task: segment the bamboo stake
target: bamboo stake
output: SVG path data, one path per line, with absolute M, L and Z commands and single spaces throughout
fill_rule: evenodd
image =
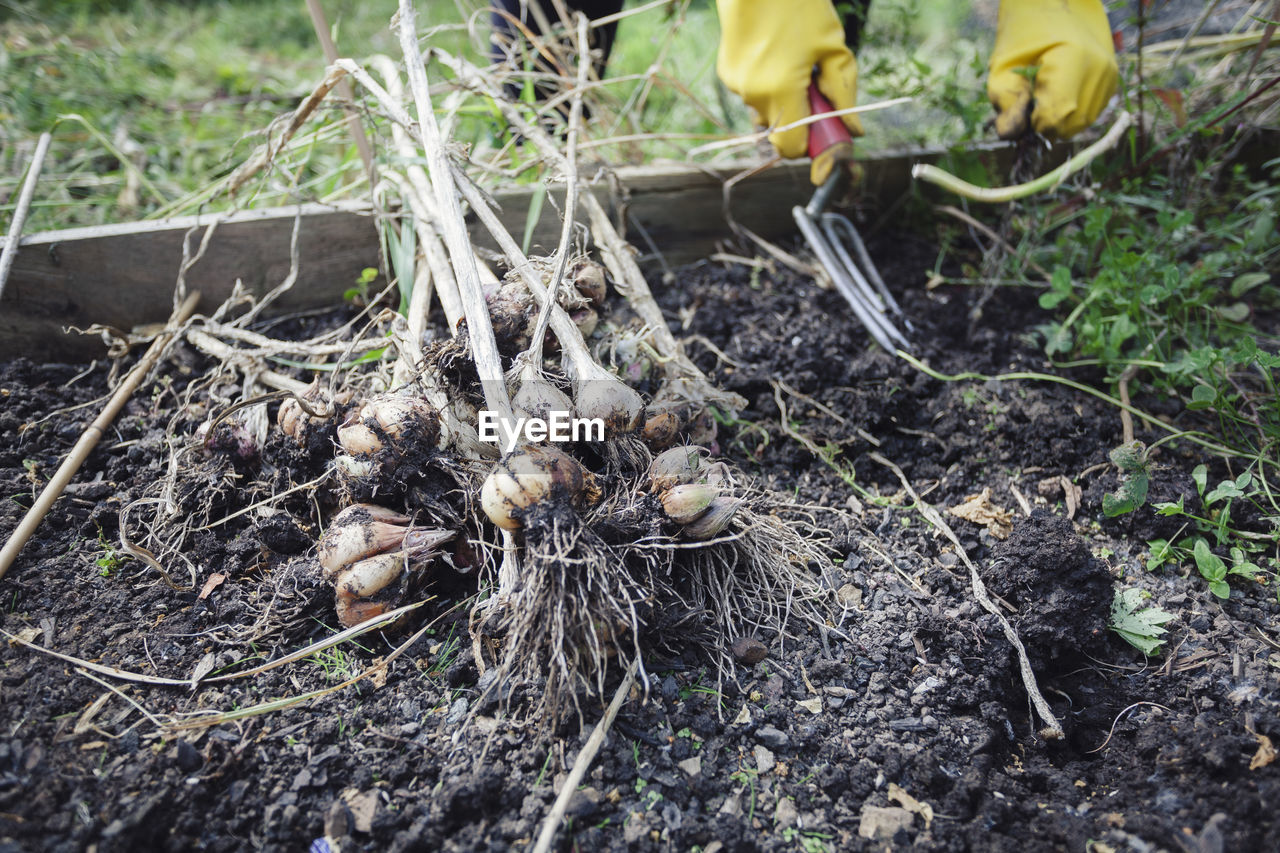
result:
M 570 771 L 551 810 L 545 818 L 532 853 L 547 853 L 551 848 L 557 830 L 566 812 L 571 799 L 603 744 L 607 733 L 629 693 L 634 681 L 639 661 L 637 657 L 631 664 L 603 717 L 592 732 Z
M 170 319 L 167 329 L 157 336 L 140 360 L 126 376 L 99 415 L 83 434 L 0 551 L 0 578 L 2 578 L 63 491 L 80 468 L 117 415 L 157 361 L 171 338 L 177 330 L 193 313 L 200 296 L 198 291 L 189 294 Z
M 42 165 L 51 141 L 51 134 L 45 131 L 39 138 L 25 181 L 21 190 L 4 248 L 0 258 L 0 297 L 2 297 L 9 273 L 17 253 L 22 233 Z

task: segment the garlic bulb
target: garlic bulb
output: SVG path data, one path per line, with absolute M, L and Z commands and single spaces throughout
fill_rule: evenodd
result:
M 398 443 L 413 442 L 435 447 L 441 435 L 438 412 L 425 400 L 401 394 L 387 394 L 372 398 L 348 414 L 337 430 L 338 441 L 347 453 L 355 455 L 370 455 L 381 451 L 388 441 Z
M 682 527 L 682 532 L 691 539 L 703 541 L 713 538 L 724 531 L 743 503 L 740 499 L 721 496 L 711 501 L 708 507 L 700 517 Z
M 679 418 L 673 413 L 669 412 L 659 412 L 649 416 L 645 422 L 641 432 L 641 439 L 653 450 L 663 450 L 670 447 L 676 439 L 680 426 Z
M 568 359 L 567 366 L 574 384 L 574 395 L 575 409 L 580 418 L 600 418 L 605 425 L 607 436 L 632 433 L 640 427 L 644 416 L 644 401 L 640 394 L 626 385 L 613 374 L 589 358 L 584 349 L 582 358 Z
M 571 318 L 585 339 L 591 336 L 597 328 L 599 321 L 599 314 L 593 309 L 589 307 L 583 307 L 572 312 Z
M 511 399 L 513 412 L 517 417 L 550 420 L 551 413 L 567 413 L 572 418 L 573 408 L 572 399 L 546 379 L 534 365 L 528 364 L 521 372 L 518 389 Z
M 453 532 L 434 528 L 408 525 L 409 517 L 374 505 L 356 503 L 335 517 L 318 544 L 318 557 L 326 579 L 331 579 L 353 563 L 389 551 L 400 551 L 416 557 L 437 547 L 453 537 Z
M 600 264 L 585 259 L 577 265 L 573 274 L 575 288 L 581 295 L 597 306 L 603 304 L 607 295 L 607 288 L 605 270 Z
M 707 469 L 709 453 L 705 448 L 694 445 L 688 445 L 671 448 L 657 455 L 650 464 L 648 471 L 652 492 L 661 493 L 674 486 L 698 482 L 704 475 Z
M 662 493 L 661 498 L 664 511 L 672 520 L 682 525 L 689 524 L 702 516 L 708 510 L 713 500 L 720 494 L 715 487 L 702 484 L 685 484 L 673 486 Z
M 552 446 L 527 446 L 509 455 L 497 464 L 487 477 L 481 489 L 481 505 L 490 520 L 500 528 L 512 530 L 522 527 L 524 513 L 535 503 L 552 497 L 558 493 L 567 496 L 571 502 L 578 503 L 584 496 L 592 500 L 597 493 L 592 475 L 570 456 Z
M 372 474 L 374 466 L 368 458 L 359 458 L 346 454 L 340 454 L 334 458 L 334 464 L 340 474 L 351 479 L 360 479 L 368 477 Z

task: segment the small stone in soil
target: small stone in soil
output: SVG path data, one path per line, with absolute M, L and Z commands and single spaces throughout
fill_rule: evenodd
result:
M 189 743 L 184 740 L 179 740 L 177 745 L 176 756 L 176 762 L 178 766 L 183 772 L 190 773 L 197 771 L 203 764 L 203 759 L 199 752 Z
M 909 829 L 914 821 L 912 813 L 901 807 L 884 807 L 863 805 L 858 833 L 860 837 L 868 839 L 880 839 L 889 840 L 900 830 Z
M 753 665 L 762 661 L 768 656 L 767 648 L 764 643 L 753 637 L 742 637 L 733 642 L 731 648 L 732 653 L 738 662 L 749 665 Z
M 754 753 L 757 771 L 761 775 L 765 775 L 775 767 L 776 761 L 772 752 L 764 746 L 758 745 L 754 747 Z
M 756 739 L 761 743 L 769 747 L 778 748 L 784 747 L 789 744 L 790 739 L 787 734 L 772 726 L 763 726 L 756 730 Z

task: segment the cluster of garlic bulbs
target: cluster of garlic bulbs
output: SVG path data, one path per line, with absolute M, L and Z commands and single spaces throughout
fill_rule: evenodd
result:
M 742 504 L 741 500 L 728 494 L 732 484 L 728 468 L 723 461 L 710 461 L 711 453 L 699 445 L 672 447 L 655 457 L 649 468 L 649 480 L 652 493 L 658 496 L 666 516 L 680 526 L 682 535 L 700 541 L 712 539 L 726 530 Z
M 339 470 L 349 477 L 358 478 L 376 475 L 382 463 L 401 457 L 411 448 L 423 449 L 439 447 L 446 439 L 438 412 L 425 400 L 406 394 L 383 394 L 369 399 L 349 412 L 337 428 L 337 441 L 343 451 L 335 460 Z M 392 459 L 388 461 L 383 451 L 389 451 Z
M 335 609 L 340 623 L 345 627 L 351 627 L 399 606 L 408 592 L 434 562 L 443 544 L 454 538 L 454 532 L 437 528 L 414 525 L 408 516 L 371 504 L 353 504 L 336 515 L 322 536 L 317 549 L 323 578 L 335 587 Z
M 485 295 L 496 340 L 500 350 L 507 355 L 515 355 L 529 347 L 538 311 L 538 302 L 519 275 L 509 274 L 502 283 L 495 282 L 485 288 Z M 599 310 L 608 295 L 604 270 L 599 264 L 585 260 L 577 264 L 571 274 L 572 289 L 562 288 L 557 295 L 558 303 L 570 316 L 584 339 L 594 334 L 599 322 Z M 542 275 L 544 286 L 550 283 L 550 268 Z M 557 345 L 553 337 L 548 341 L 553 347 Z

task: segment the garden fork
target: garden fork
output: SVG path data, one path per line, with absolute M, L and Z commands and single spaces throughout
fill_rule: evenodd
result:
M 824 210 L 831 201 L 850 182 L 853 153 L 852 137 L 839 116 L 830 116 L 810 125 L 808 148 L 816 172 L 828 171 L 808 205 L 793 207 L 793 215 L 808 244 L 842 296 L 848 301 L 858 319 L 881 347 L 888 351 L 910 348 L 909 341 L 888 316 L 890 312 L 898 317 L 907 331 L 913 329 L 875 267 L 853 223 L 845 216 Z M 808 92 L 812 114 L 832 112 L 832 106 L 811 81 Z

